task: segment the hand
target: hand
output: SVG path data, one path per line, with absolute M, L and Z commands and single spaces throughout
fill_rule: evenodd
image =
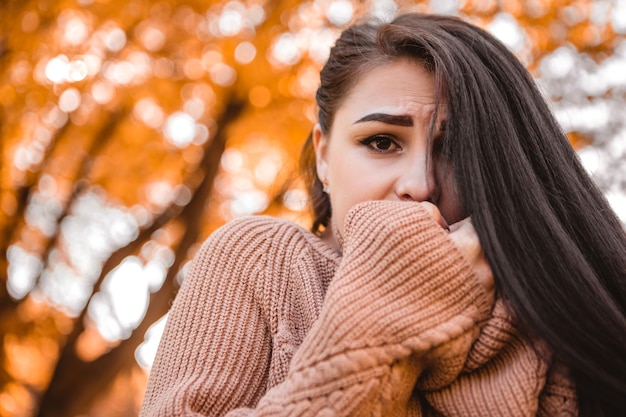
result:
M 483 251 L 477 234 L 474 228 L 470 216 L 458 222 L 453 224 L 449 228 L 449 236 L 455 244 L 464 254 L 472 267 L 475 274 L 479 282 L 483 285 L 492 304 L 495 302 L 495 283 L 492 271 L 487 261 Z
M 436 222 L 449 232 L 449 236 L 454 243 L 463 253 L 470 264 L 479 282 L 483 285 L 492 304 L 495 302 L 495 283 L 491 269 L 487 261 L 483 251 L 477 234 L 469 217 L 451 225 L 449 225 L 439 210 L 434 204 L 427 202 L 420 202 L 421 206 L 425 208 Z

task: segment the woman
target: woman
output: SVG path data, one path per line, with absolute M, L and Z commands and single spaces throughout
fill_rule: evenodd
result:
M 617 416 L 626 408 L 626 237 L 615 215 L 587 176 L 526 70 L 509 51 L 489 34 L 456 18 L 406 13 L 387 25 L 361 24 L 344 31 L 323 68 L 317 98 L 320 119 L 306 145 L 302 160 L 315 211 L 314 235 L 286 221 L 259 216 L 233 221 L 212 235 L 199 252 L 173 306 L 146 391 L 141 416 L 209 415 L 214 416 L 288 415 L 357 416 L 365 415 L 460 416 Z

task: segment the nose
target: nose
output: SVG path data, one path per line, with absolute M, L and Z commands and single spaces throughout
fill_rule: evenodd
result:
M 434 202 L 433 199 L 436 194 L 436 182 L 432 170 L 432 164 L 427 163 L 426 158 L 422 157 L 413 159 L 406 164 L 398 177 L 394 186 L 394 191 L 396 195 L 400 200 L 421 202 L 426 201 Z

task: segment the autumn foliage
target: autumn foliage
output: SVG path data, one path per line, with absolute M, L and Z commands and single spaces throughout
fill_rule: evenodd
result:
M 0 349 L 0 416 L 133 416 L 137 414 L 155 341 L 142 345 L 151 326 L 165 315 L 198 244 L 219 225 L 237 216 L 262 213 L 290 218 L 306 226 L 309 220 L 305 195 L 296 173 L 299 150 L 315 119 L 314 93 L 318 82 L 318 71 L 341 28 L 367 15 L 389 16 L 399 9 L 455 13 L 499 35 L 537 76 L 559 112 L 603 106 L 609 115 L 622 110 L 626 89 L 626 16 L 626 8 L 618 9 L 618 2 L 581 0 L 481 0 L 417 2 L 382 0 L 230 0 L 5 0 L 0 3 Z M 577 149 L 590 145 L 615 157 L 605 164 L 619 168 L 625 149 L 614 144 L 626 133 L 624 122 L 605 115 L 606 123 L 584 124 L 577 119 L 565 128 Z M 609 193 L 623 187 L 622 179 L 610 173 L 598 174 Z M 625 70 L 613 81 L 605 63 Z M 585 84 L 580 77 L 599 75 L 596 84 Z

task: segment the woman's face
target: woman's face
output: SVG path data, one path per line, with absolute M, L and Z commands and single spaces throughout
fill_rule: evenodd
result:
M 332 127 L 326 136 L 317 125 L 313 133 L 318 175 L 321 181 L 328 184 L 332 210 L 332 226 L 340 235 L 344 234 L 344 219 L 350 208 L 360 202 L 372 200 L 385 200 L 430 201 L 438 207 L 448 224 L 455 223 L 464 217 L 451 177 L 451 167 L 445 167 L 445 158 L 437 153 L 437 139 L 445 125 L 445 114 L 440 110 L 433 137 L 433 153 L 429 159 L 428 138 L 430 125 L 435 109 L 434 77 L 420 65 L 407 59 L 402 59 L 369 71 L 363 75 L 352 89 L 336 113 Z M 328 233 L 324 236 L 333 246 L 338 247 L 333 233 Z

